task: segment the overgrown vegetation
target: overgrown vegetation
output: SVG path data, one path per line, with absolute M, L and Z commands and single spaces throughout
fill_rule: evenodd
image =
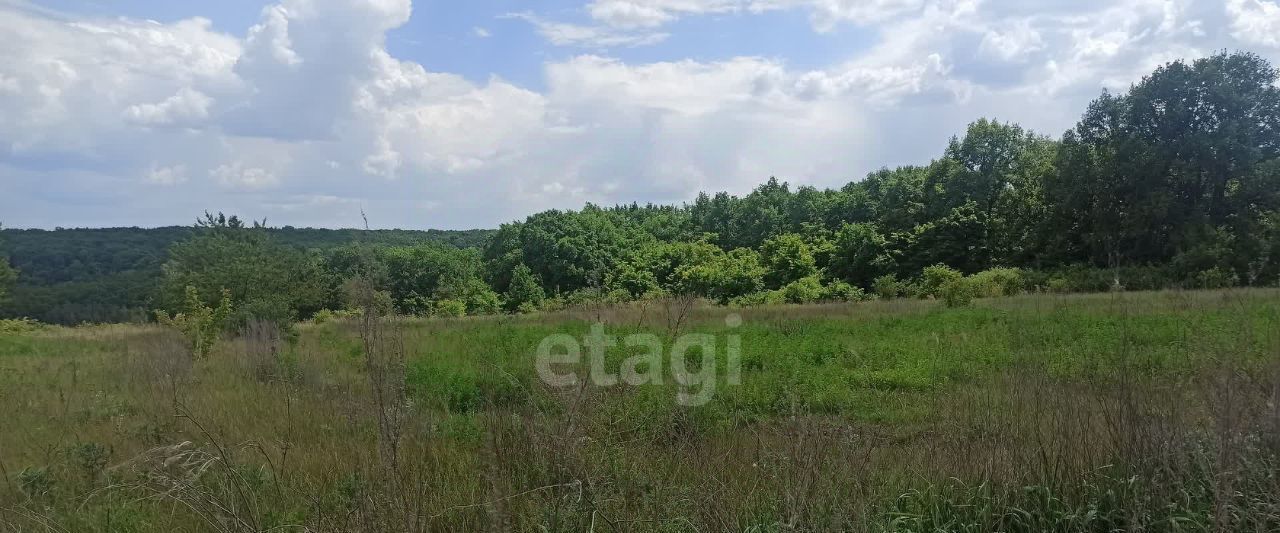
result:
M 698 531 L 1270 531 L 1280 527 L 1280 410 L 1280 295 L 1273 290 L 1024 296 L 981 300 L 962 310 L 919 299 L 733 310 L 706 305 L 689 310 L 680 331 L 742 335 L 743 384 L 720 387 L 708 405 L 687 408 L 676 403 L 677 384 L 549 389 L 535 375 L 531 354 L 547 334 L 586 335 L 590 321 L 602 320 L 611 333 L 669 332 L 669 317 L 637 304 L 527 317 L 411 320 L 366 313 L 301 327 L 297 343 L 285 343 L 269 323 L 252 322 L 234 342 L 218 343 L 209 358 L 191 361 L 174 332 L 152 326 L 54 328 L 0 335 L 0 406 L 23 431 L 0 432 L 0 531 L 258 531 L 297 528 L 316 531 L 542 530 Z M 605 368 L 615 372 L 636 350 L 616 345 L 605 351 Z M 730 312 L 742 313 L 742 326 L 726 325 Z
M 221 292 L 221 297 L 216 307 L 211 307 L 202 302 L 198 289 L 192 286 L 186 286 L 183 311 L 171 315 L 163 311 L 156 311 L 156 317 L 159 324 L 173 329 L 181 333 L 187 342 L 193 357 L 202 358 L 208 357 L 218 339 L 227 328 L 227 323 L 232 313 L 231 292 L 225 289 Z

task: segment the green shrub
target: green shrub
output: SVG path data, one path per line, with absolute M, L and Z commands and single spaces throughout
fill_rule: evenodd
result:
M 994 268 L 969 276 L 975 296 L 980 297 L 1014 296 L 1020 294 L 1024 287 L 1024 280 L 1021 270 L 1013 268 Z
M 962 273 L 944 264 L 938 264 L 926 268 L 922 271 L 918 287 L 920 297 L 941 297 L 941 287 L 949 282 L 956 280 L 963 277 Z
M 502 304 L 501 297 L 495 292 L 486 287 L 485 290 L 477 291 L 467 295 L 466 300 L 466 313 L 473 315 L 487 315 L 498 314 L 502 309 Z
M 268 322 L 283 329 L 291 327 L 296 318 L 295 311 L 288 302 L 283 299 L 272 299 L 260 298 L 240 304 L 234 314 L 231 325 L 234 328 L 242 327 L 252 321 Z
M 195 286 L 187 286 L 186 290 L 185 307 L 184 311 L 171 315 L 164 311 L 157 310 L 155 314 L 159 323 L 177 330 L 186 338 L 193 356 L 203 358 L 208 356 L 222 332 L 226 329 L 232 310 L 230 292 L 224 289 L 222 293 L 221 302 L 217 308 L 212 308 L 204 304 Z
M 816 275 L 812 275 L 799 279 L 788 284 L 781 289 L 783 300 L 789 303 L 798 304 L 811 303 L 820 299 L 823 293 L 823 289 Z
M 892 299 L 901 296 L 906 288 L 893 274 L 889 274 L 875 278 L 872 286 L 873 290 L 881 299 L 886 300 Z
M 630 291 L 623 289 L 614 289 L 605 294 L 607 301 L 615 303 L 623 303 L 635 300 L 636 298 Z
M 574 307 L 590 305 L 598 305 L 610 303 L 615 303 L 611 296 L 612 293 L 597 287 L 580 289 L 563 295 L 564 305 L 567 307 Z M 627 291 L 620 291 L 624 293 Z
M 81 473 L 86 479 L 94 480 L 104 471 L 110 459 L 111 451 L 104 445 L 90 442 L 88 443 L 81 443 L 73 446 L 67 451 L 70 462 L 78 467 Z
M 827 301 L 844 302 L 860 301 L 866 299 L 866 294 L 862 289 L 841 280 L 835 280 L 822 288 L 821 300 Z
M 776 291 L 761 291 L 738 297 L 730 301 L 730 306 L 741 307 L 750 307 L 783 303 L 785 300 L 781 290 Z
M 434 302 L 433 311 L 433 316 L 444 317 L 451 317 L 453 318 L 466 316 L 467 308 L 466 302 L 459 300 L 445 299 Z
M 974 286 L 970 278 L 960 278 L 949 281 L 939 288 L 941 295 L 947 307 L 962 307 L 971 305 L 972 301 L 975 296 Z
M 1203 289 L 1220 289 L 1233 287 L 1237 285 L 1237 278 L 1234 274 L 1218 267 L 1214 267 L 1198 273 L 1195 277 L 1194 282 L 1194 288 Z
M 17 477 L 18 481 L 18 486 L 27 497 L 34 499 L 42 497 L 52 491 L 54 484 L 53 476 L 47 468 L 26 467 L 18 473 Z
M 338 320 L 356 318 L 360 316 L 360 312 L 356 310 L 337 310 L 323 309 L 315 314 L 312 318 L 312 322 L 316 324 L 322 324 Z
M 1042 272 L 1022 271 L 1025 287 L 1041 287 L 1051 292 L 1068 293 L 1093 293 L 1117 290 L 1117 280 L 1122 290 L 1139 291 L 1159 290 L 1196 285 L 1196 280 L 1181 279 L 1170 268 L 1162 266 L 1136 266 L 1113 268 L 1099 268 L 1083 265 L 1076 265 L 1069 267 Z
M 11 333 L 24 333 L 33 331 L 45 327 L 37 321 L 27 318 L 20 318 L 18 319 L 0 319 L 0 334 Z

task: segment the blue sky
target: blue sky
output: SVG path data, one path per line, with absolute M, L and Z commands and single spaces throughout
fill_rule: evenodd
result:
M 377 227 L 442 228 L 492 227 L 542 209 L 636 201 L 681 202 L 706 189 L 743 193 L 772 175 L 799 184 L 835 188 L 882 166 L 927 162 L 968 122 L 983 117 L 1012 121 L 1057 137 L 1102 89 L 1123 89 L 1160 63 L 1238 48 L 1280 61 L 1280 7 L 1275 0 L 1045 0 L 563 0 L 549 1 L 305 0 L 190 2 L 147 0 L 0 0 L 0 42 L 19 44 L 0 48 L 0 220 L 8 227 L 100 226 L 184 224 L 206 209 L 299 226 L 354 227 L 363 208 Z

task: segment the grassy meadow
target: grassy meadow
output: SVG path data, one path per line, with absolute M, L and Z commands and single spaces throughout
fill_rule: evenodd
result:
M 1038 295 L 979 300 L 972 307 L 950 309 L 931 299 L 737 309 L 663 302 L 518 316 L 447 319 L 351 319 L 299 324 L 295 333 L 256 324 L 220 342 L 207 359 L 192 358 L 180 335 L 156 325 L 20 328 L 0 334 L 0 531 L 762 531 L 1280 531 L 1280 290 Z M 663 384 L 551 387 L 537 377 L 534 355 L 541 340 L 555 334 L 583 335 L 600 322 L 611 336 L 649 332 L 669 346 L 686 333 L 711 334 L 719 345 L 735 335 L 741 345 L 741 385 L 719 382 L 706 405 L 686 406 L 676 400 L 682 387 L 665 367 Z M 614 371 L 637 350 L 622 344 L 605 350 L 605 368 Z M 573 371 L 588 376 L 586 357 Z

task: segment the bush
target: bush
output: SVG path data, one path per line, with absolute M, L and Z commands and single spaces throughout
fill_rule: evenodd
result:
M 877 277 L 873 282 L 873 290 L 881 299 L 886 300 L 892 299 L 901 296 L 905 289 L 904 285 L 892 274 Z
M 365 279 L 353 278 L 344 282 L 341 289 L 348 308 L 362 310 L 367 305 L 376 316 L 387 316 L 393 314 L 395 310 L 395 302 L 392 294 L 388 291 L 375 290 L 372 284 Z
M 498 314 L 502 309 L 502 304 L 500 296 L 494 291 L 485 288 L 485 290 L 475 292 L 466 296 L 466 313 L 473 315 L 485 315 Z
M 179 331 L 187 341 L 193 356 L 203 358 L 208 356 L 219 337 L 226 328 L 232 311 L 230 291 L 223 289 L 220 304 L 216 309 L 204 304 L 195 286 L 187 286 L 185 292 L 185 311 L 171 315 L 164 311 L 156 310 L 155 315 L 159 323 Z
M 449 317 L 454 318 L 466 316 L 467 312 L 467 307 L 466 302 L 460 300 L 448 299 L 434 301 L 433 310 L 433 316 L 442 317 Z
M 962 273 L 944 264 L 938 264 L 926 268 L 922 271 L 919 283 L 919 297 L 937 297 L 941 296 L 941 287 L 950 282 L 964 277 Z
M 583 288 L 563 295 L 563 298 L 565 307 L 577 307 L 591 305 L 598 305 L 621 302 L 629 300 L 629 293 L 624 290 L 606 291 L 600 288 Z M 619 297 L 623 299 L 614 299 Z
M 730 301 L 730 306 L 741 307 L 750 307 L 783 303 L 785 300 L 781 290 L 776 291 L 761 291 L 738 297 Z
M 34 331 L 43 327 L 39 322 L 28 318 L 21 318 L 17 319 L 0 319 L 0 334 L 24 333 Z
M 788 284 L 781 289 L 783 300 L 789 303 L 798 304 L 811 303 L 820 299 L 823 294 L 823 289 L 816 275 L 812 275 L 799 279 Z
M 257 299 L 242 303 L 236 311 L 231 325 L 236 328 L 240 328 L 252 321 L 261 321 L 268 322 L 282 328 L 289 328 L 297 318 L 294 310 L 287 301 L 280 299 Z
M 316 324 L 322 324 L 334 321 L 354 318 L 359 317 L 360 312 L 355 310 L 337 310 L 323 309 L 315 314 L 312 318 L 312 322 Z
M 970 278 L 960 278 L 949 281 L 940 288 L 940 293 L 947 307 L 963 307 L 971 305 L 975 296 L 974 285 Z
M 1014 296 L 1020 294 L 1024 287 L 1024 280 L 1021 270 L 1013 268 L 993 268 L 973 275 L 970 278 L 975 296 L 980 297 Z
M 867 295 L 862 289 L 841 280 L 836 280 L 822 288 L 822 294 L 821 299 L 825 301 L 850 302 L 865 300 Z
M 1025 287 L 1042 287 L 1050 292 L 1065 293 L 1093 293 L 1117 290 L 1117 280 L 1121 289 L 1133 291 L 1159 290 L 1190 285 L 1196 281 L 1180 279 L 1169 267 L 1153 266 L 1135 266 L 1115 268 L 1099 268 L 1082 265 L 1068 267 L 1044 272 L 1021 271 Z
M 1206 289 L 1219 289 L 1235 287 L 1238 281 L 1236 275 L 1218 267 L 1213 267 L 1197 274 L 1194 280 L 1195 288 Z

